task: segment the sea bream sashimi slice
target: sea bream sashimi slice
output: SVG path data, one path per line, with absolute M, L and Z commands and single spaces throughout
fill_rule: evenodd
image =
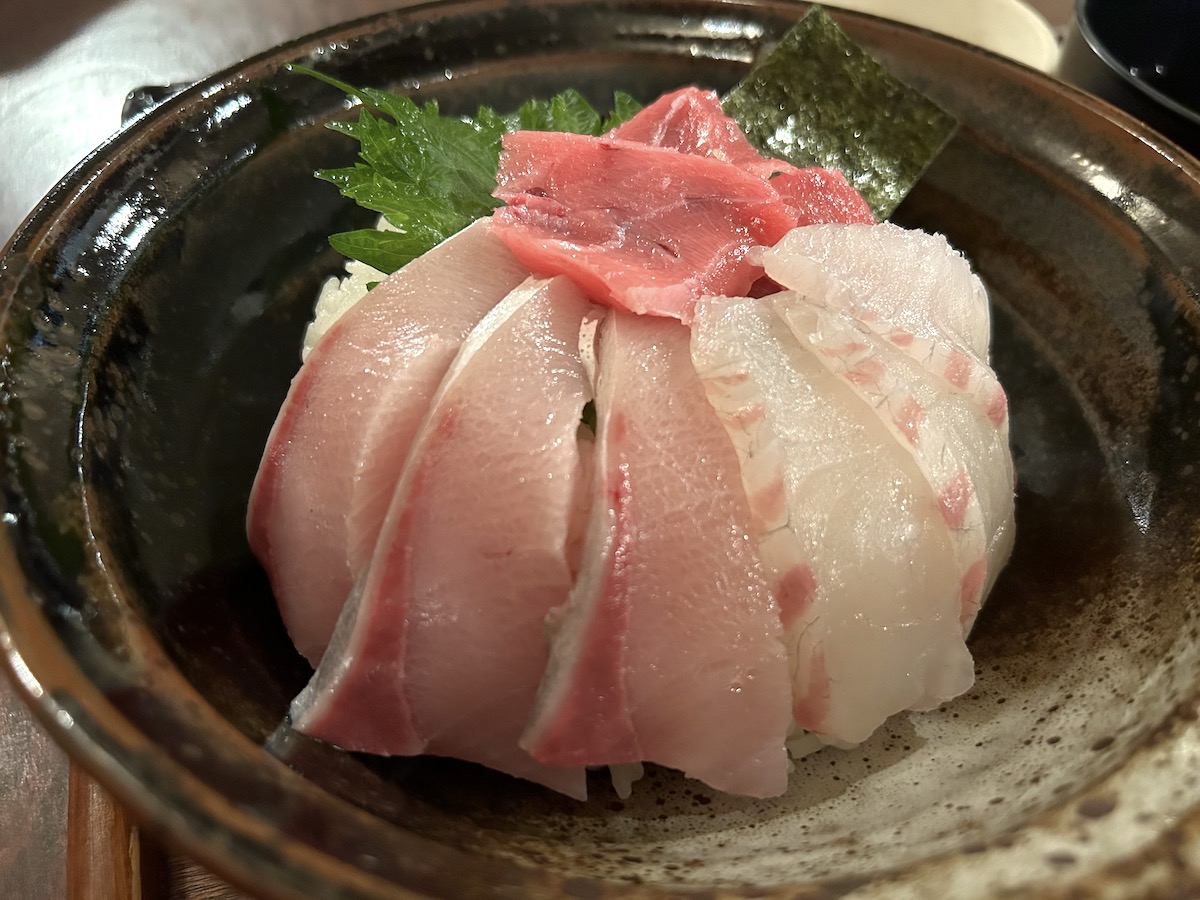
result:
M 314 666 L 318 663 L 360 568 L 369 556 L 413 437 L 435 391 L 469 329 L 530 274 L 492 234 L 490 222 L 482 219 L 385 279 L 334 323 L 315 345 L 294 379 L 273 427 L 250 496 L 247 529 L 251 547 L 268 573 L 283 620 L 295 646 Z
M 788 763 L 784 743 L 790 724 L 790 682 L 778 611 L 748 532 L 748 509 L 741 487 L 735 451 L 708 403 L 688 356 L 688 330 L 676 321 L 613 311 L 600 324 L 596 348 L 596 440 L 591 507 L 578 577 L 566 606 L 552 617 L 551 657 L 523 744 L 536 759 L 560 765 L 593 765 L 647 761 L 673 767 L 724 792 L 762 797 L 779 795 L 787 788 Z
M 913 337 L 928 339 L 966 352 L 986 363 L 989 354 L 990 332 L 990 306 L 985 288 L 964 257 L 953 248 L 943 236 L 883 223 L 874 225 L 823 223 L 798 227 L 762 253 L 761 260 L 767 275 L 779 285 L 846 310 L 871 328 L 885 334 L 894 334 L 900 343 Z
M 867 202 L 849 183 L 840 171 L 821 168 L 798 168 L 785 161 L 763 157 L 750 142 L 735 120 L 724 113 L 718 96 L 714 91 L 691 87 L 685 87 L 664 95 L 610 132 L 607 136 L 672 149 L 682 153 L 717 158 L 767 180 L 770 185 L 792 209 L 797 222 L 842 222 L 875 223 L 875 218 Z
M 980 607 L 985 591 L 1008 558 L 1012 545 L 1014 509 L 1010 455 L 1006 437 L 967 394 L 947 384 L 917 360 L 846 313 L 789 291 L 763 298 L 788 325 L 796 339 L 854 391 L 881 420 L 901 447 L 912 456 L 934 493 L 949 530 L 961 570 L 960 618 L 966 634 Z
M 549 609 L 564 602 L 573 581 L 567 541 L 579 489 L 580 456 L 576 437 L 590 390 L 579 355 L 579 327 L 592 308 L 566 279 L 531 279 L 498 304 L 469 335 L 433 401 L 410 454 L 370 564 L 310 685 L 291 706 L 294 728 L 344 748 L 388 755 L 436 754 L 474 761 L 581 798 L 586 794 L 582 767 L 538 764 L 517 746 L 548 658 L 543 623 Z
M 799 292 L 845 312 L 926 369 L 941 387 L 940 395 L 948 401 L 962 399 L 975 409 L 978 428 L 963 426 L 993 450 L 975 485 L 988 484 L 983 510 L 987 520 L 989 562 L 981 593 L 986 595 L 1013 547 L 1012 497 L 1015 474 L 1008 446 L 1009 429 L 1007 397 L 987 359 L 990 336 L 990 309 L 986 289 L 967 262 L 943 237 L 884 224 L 868 230 L 857 226 L 816 225 L 796 229 L 762 256 L 768 275 Z
M 911 454 L 905 451 L 873 410 L 811 350 L 802 346 L 770 303 L 757 299 L 706 298 L 697 305 L 690 351 L 713 408 L 738 449 L 745 492 L 754 513 L 760 554 L 780 604 L 793 681 L 793 713 L 797 724 L 828 742 L 854 744 L 865 740 L 887 717 L 902 710 L 928 708 L 965 691 L 973 683 L 973 665 L 960 628 L 960 563 L 938 501 Z

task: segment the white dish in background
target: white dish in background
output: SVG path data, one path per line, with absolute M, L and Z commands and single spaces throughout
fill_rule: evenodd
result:
M 1035 10 L 1019 0 L 826 0 L 825 5 L 874 15 L 926 29 L 978 46 L 1039 70 L 1049 72 L 1055 67 L 1059 53 L 1058 39 L 1050 24 Z

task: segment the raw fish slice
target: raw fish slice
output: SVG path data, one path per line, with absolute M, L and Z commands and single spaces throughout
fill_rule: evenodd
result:
M 978 587 L 980 569 L 974 570 L 970 595 L 985 596 L 1012 549 L 1011 495 L 1015 476 L 1008 446 L 1008 415 L 1006 394 L 986 361 L 990 330 L 990 313 L 985 289 L 964 258 L 950 247 L 944 237 L 882 225 L 870 230 L 852 226 L 815 226 L 797 229 L 763 255 L 768 275 L 806 294 L 847 312 L 937 376 L 949 396 L 965 395 L 994 428 L 994 433 L 980 435 L 990 446 L 1004 448 L 984 472 L 993 499 L 983 504 L 988 538 L 986 576 Z M 966 599 L 967 623 L 972 621 L 979 602 Z
M 952 344 L 986 362 L 990 337 L 990 310 L 985 289 L 964 258 L 941 236 L 884 223 L 870 226 L 854 224 L 821 224 L 797 228 L 761 255 L 766 274 L 779 285 L 844 309 L 879 332 L 895 332 Z
M 409 447 L 431 397 L 466 334 L 493 306 L 529 274 L 490 232 L 490 222 L 482 219 L 386 279 L 340 318 L 315 346 L 295 378 L 271 432 L 250 498 L 247 528 L 251 546 L 269 575 L 282 617 L 297 648 L 314 666 L 319 661 L 359 569 L 367 559 Z
M 850 223 L 874 226 L 876 219 L 867 202 L 839 171 L 820 167 L 798 168 L 772 164 L 769 168 L 775 171 L 768 182 L 792 209 L 798 225 L 834 223 Z
M 972 479 L 980 492 L 988 538 L 986 575 L 979 593 L 980 601 L 988 594 L 1000 571 L 1011 554 L 1015 537 L 1013 494 L 1016 478 L 1009 442 L 1009 421 L 1006 395 L 991 367 L 968 352 L 944 343 L 891 331 L 881 336 L 926 370 L 934 380 L 941 397 L 965 402 L 974 414 L 978 430 L 962 432 L 978 438 L 989 451 L 990 462 Z M 964 624 L 969 628 L 979 607 L 977 603 L 973 612 L 969 609 Z M 978 453 L 970 457 L 979 460 Z
M 866 739 L 888 716 L 901 710 L 929 708 L 966 690 L 973 683 L 973 666 L 960 627 L 960 569 L 949 530 L 933 493 L 912 456 L 903 449 L 872 409 L 816 355 L 802 347 L 769 302 L 752 299 L 704 298 L 697 306 L 690 351 L 711 403 L 738 449 L 745 490 L 760 528 L 759 549 L 780 603 L 793 680 L 793 713 L 798 724 L 829 742 L 853 744 Z
M 694 299 L 706 293 L 744 293 L 761 272 L 744 259 L 753 245 L 772 244 L 797 223 L 793 213 L 766 181 L 718 159 L 684 154 L 634 142 L 559 133 L 521 132 L 505 136 L 496 196 L 509 203 L 493 215 L 496 233 L 526 266 L 541 275 L 566 274 L 593 300 L 621 309 L 688 320 Z
M 583 768 L 539 765 L 517 746 L 548 658 L 542 623 L 549 609 L 564 602 L 573 581 L 565 546 L 574 505 L 579 458 L 576 441 L 580 412 L 590 395 L 577 349 L 580 324 L 591 307 L 565 279 L 531 280 L 500 303 L 468 337 L 434 401 L 408 460 L 353 613 L 338 622 L 338 632 L 310 685 L 292 706 L 295 728 L 348 749 L 387 754 L 431 753 L 471 760 L 581 798 L 586 795 Z
M 601 326 L 598 345 L 597 428 L 593 502 L 580 573 L 566 609 L 557 614 L 550 661 L 523 744 L 536 759 L 562 764 L 602 764 L 645 760 L 671 766 L 722 791 L 761 797 L 778 795 L 786 789 L 788 764 L 783 743 L 789 727 L 790 689 L 779 616 L 747 532 L 748 516 L 733 447 L 711 411 L 689 359 L 687 329 L 672 321 L 612 312 Z
M 788 291 L 767 299 L 803 347 L 813 353 L 872 409 L 902 447 L 912 456 L 935 495 L 959 561 L 962 611 L 960 617 L 966 633 L 982 602 L 984 588 L 1006 560 L 1011 544 L 1013 512 L 1011 465 L 1006 439 L 965 393 L 950 387 L 916 360 L 842 311 L 831 309 Z
M 714 157 L 749 171 L 754 170 L 767 162 L 748 140 L 734 119 L 724 114 L 718 95 L 713 91 L 689 86 L 662 96 L 608 133 L 608 137 L 662 147 L 693 155 Z M 775 165 L 794 169 L 789 162 L 771 161 Z
M 800 169 L 785 161 L 765 158 L 753 147 L 734 119 L 724 114 L 716 92 L 686 87 L 662 97 L 609 133 L 609 137 L 639 142 L 690 154 L 720 159 L 768 181 L 771 186 L 791 208 L 796 223 L 835 222 L 875 223 L 875 218 L 868 204 L 839 171 L 817 168 Z

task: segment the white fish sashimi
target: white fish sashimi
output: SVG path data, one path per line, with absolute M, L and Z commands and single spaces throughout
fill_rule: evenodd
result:
M 529 274 L 490 232 L 490 223 L 483 219 L 389 277 L 338 319 L 318 342 L 294 379 L 271 433 L 251 494 L 246 527 L 251 545 L 270 579 L 282 617 L 295 646 L 314 666 L 319 661 L 359 570 L 369 557 L 409 447 L 432 396 L 470 328 Z
M 982 492 L 977 506 L 984 521 L 987 563 L 975 567 L 964 594 L 964 624 L 969 628 L 980 601 L 990 590 L 1013 547 L 1013 490 L 1015 476 L 1009 444 L 1007 396 L 989 364 L 990 310 L 986 289 L 965 258 L 941 236 L 887 224 L 869 227 L 825 224 L 797 228 L 762 255 L 765 269 L 774 280 L 825 305 L 851 315 L 862 328 L 874 332 L 922 366 L 935 380 L 930 382 L 914 370 L 907 380 L 927 384 L 926 400 L 909 401 L 908 430 L 899 436 L 903 444 L 921 457 L 937 492 L 947 490 L 948 510 L 956 517 L 959 505 L 972 506 L 965 477 L 953 482 L 931 470 L 938 467 L 965 466 L 972 474 L 973 490 Z M 944 409 L 967 402 L 978 412 L 976 417 L 934 425 L 923 408 L 937 401 Z M 978 440 L 974 450 L 965 450 L 954 465 L 943 461 L 935 428 L 951 439 Z M 876 342 L 865 355 L 875 367 L 890 355 Z M 870 373 L 858 372 L 859 385 L 870 388 Z M 913 441 L 924 429 L 928 448 Z M 903 372 L 898 363 L 891 366 L 893 376 Z
M 818 355 L 803 347 L 771 304 L 755 299 L 705 298 L 697 307 L 690 351 L 714 410 L 740 451 L 744 486 L 760 529 L 760 555 L 773 580 L 781 608 L 793 679 L 793 713 L 798 724 L 832 742 L 859 743 L 888 717 L 902 709 L 931 707 L 966 690 L 973 681 L 973 665 L 960 628 L 960 566 L 952 537 L 927 479 L 876 413 Z
M 1006 438 L 968 394 L 951 388 L 920 363 L 843 312 L 786 292 L 766 298 L 803 346 L 814 354 L 876 413 L 902 448 L 912 456 L 934 493 L 959 560 L 963 627 L 968 630 L 981 604 L 985 587 L 1006 559 L 1012 533 L 1013 501 L 1010 457 Z
M 566 279 L 532 279 L 509 295 L 471 332 L 433 401 L 405 467 L 366 576 L 310 686 L 292 705 L 295 728 L 346 748 L 386 754 L 428 753 L 472 760 L 581 798 L 586 795 L 583 767 L 538 764 L 518 747 L 548 657 L 542 622 L 550 609 L 564 602 L 574 577 L 566 548 L 581 466 L 575 434 L 590 390 L 578 352 L 579 326 L 592 307 Z
M 851 224 L 817 224 L 794 229 L 761 255 L 766 274 L 781 286 L 842 309 L 880 333 L 891 331 L 951 344 L 987 361 L 990 339 L 990 310 L 986 290 L 966 261 L 942 236 L 885 223 L 873 225 Z

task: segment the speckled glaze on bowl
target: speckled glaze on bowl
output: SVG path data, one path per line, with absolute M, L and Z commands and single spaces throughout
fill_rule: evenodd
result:
M 1200 175 L 1194 162 L 1128 118 L 1042 76 L 966 46 L 864 16 L 837 15 L 851 35 L 962 118 L 961 131 L 896 215 L 900 223 L 940 230 L 968 254 L 989 285 L 995 305 L 994 360 L 1009 390 L 1019 480 L 1017 550 L 971 636 L 979 678 L 971 693 L 933 713 L 899 716 L 856 751 L 825 750 L 797 764 L 789 793 L 772 802 L 727 798 L 659 769 L 624 803 L 597 777 L 585 805 L 453 760 L 382 760 L 340 753 L 281 728 L 287 704 L 309 672 L 288 643 L 243 535 L 244 506 L 261 447 L 297 362 L 300 334 L 318 283 L 340 265 L 323 236 L 366 220 L 310 171 L 352 159 L 354 145 L 320 125 L 347 112 L 339 94 L 281 67 L 298 59 L 354 83 L 401 86 L 461 111 L 574 85 L 601 101 L 616 87 L 646 98 L 685 81 L 726 88 L 802 10 L 791 2 L 479 0 L 400 11 L 292 44 L 197 86 L 145 116 L 69 175 L 24 227 L 3 258 L 5 521 L 0 547 L 0 645 L 18 684 L 60 740 L 114 792 L 178 846 L 249 890 L 271 896 L 809 896 L 900 897 L 1184 895 L 1200 890 L 1200 483 L 1195 450 L 1200 433 Z

